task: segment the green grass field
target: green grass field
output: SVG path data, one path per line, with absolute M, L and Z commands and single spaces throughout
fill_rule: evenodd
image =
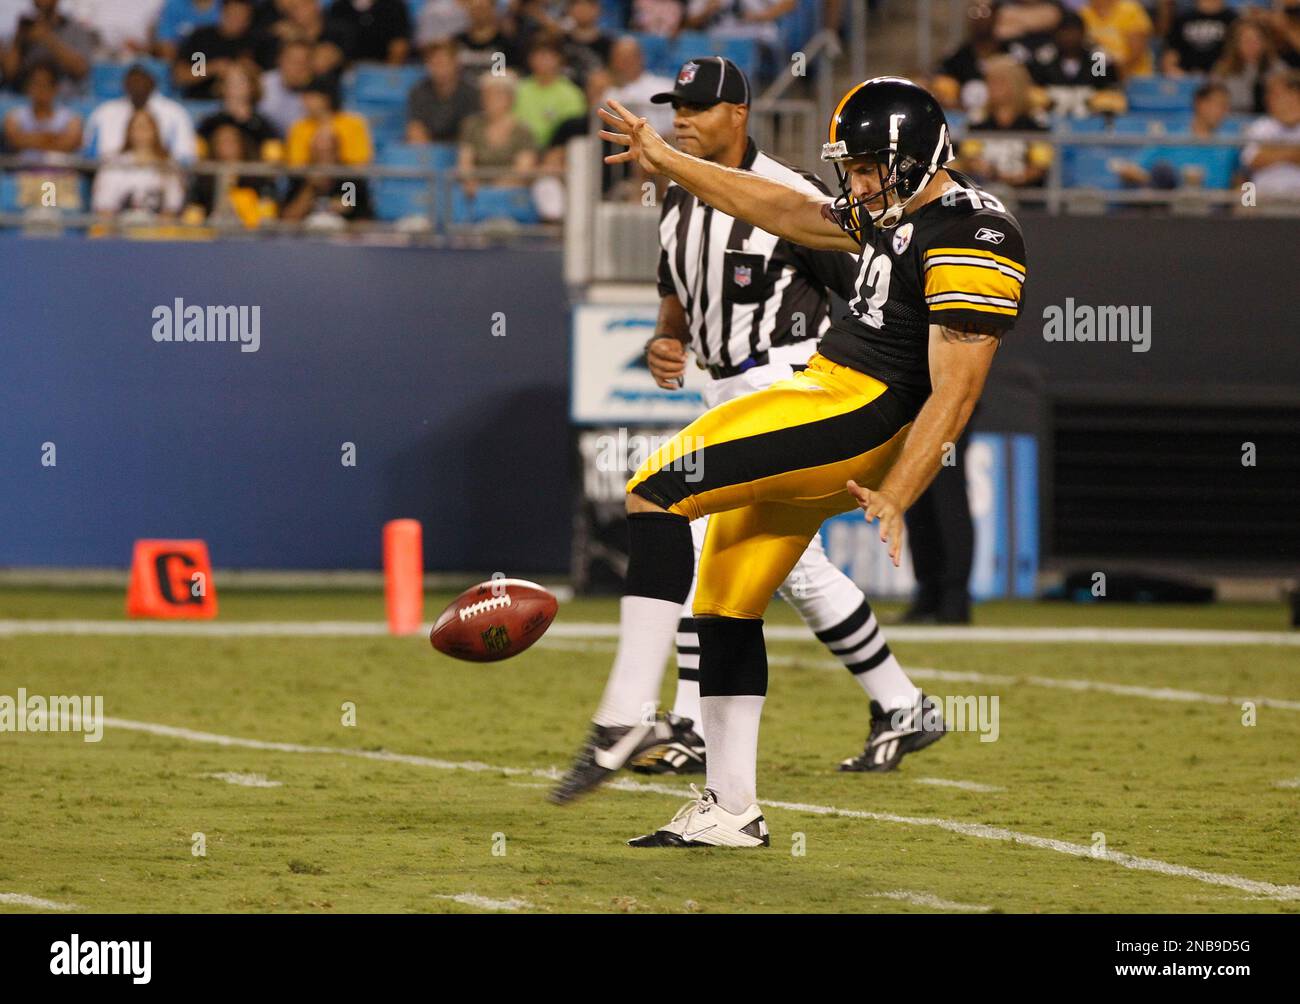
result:
M 998 697 L 1000 738 L 984 744 L 974 732 L 954 733 L 887 775 L 843 775 L 834 766 L 862 746 L 867 704 L 859 688 L 814 641 L 772 641 L 771 687 L 763 725 L 759 780 L 773 841 L 770 850 L 685 852 L 630 850 L 622 841 L 666 822 L 683 799 L 684 779 L 648 784 L 636 775 L 565 810 L 545 803 L 546 772 L 567 765 L 603 685 L 613 643 L 556 634 L 516 660 L 483 667 L 434 654 L 423 637 L 176 637 L 56 633 L 0 635 L 0 694 L 103 694 L 105 715 L 141 726 L 110 725 L 98 744 L 74 734 L 0 733 L 0 910 L 33 910 L 20 896 L 94 911 L 230 912 L 305 911 L 731 912 L 1094 911 L 1300 912 L 1300 648 L 1284 645 L 1178 645 L 895 641 L 893 648 L 929 694 Z M 1287 623 L 1281 605 L 1149 608 L 1007 603 L 980 607 L 979 625 L 1142 627 L 1282 631 Z M 225 592 L 218 622 L 380 620 L 384 612 L 377 592 Z M 0 619 L 125 620 L 119 591 L 0 589 Z M 557 624 L 613 621 L 616 603 L 592 600 L 563 604 Z M 316 749 L 266 749 L 212 741 L 211 735 Z M 275 787 L 237 786 L 216 774 L 262 775 Z M 1261 698 L 1255 725 L 1244 725 L 1241 698 Z M 771 623 L 798 623 L 788 608 L 774 608 Z M 346 701 L 355 704 L 355 726 L 342 724 Z M 144 725 L 206 733 L 159 734 Z M 450 597 L 429 598 L 430 615 Z

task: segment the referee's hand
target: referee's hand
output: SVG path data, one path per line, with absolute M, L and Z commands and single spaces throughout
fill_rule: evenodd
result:
M 660 388 L 676 390 L 681 386 L 680 382 L 684 377 L 686 362 L 686 351 L 682 342 L 673 337 L 660 337 L 651 340 L 648 344 L 646 353 L 649 370 Z

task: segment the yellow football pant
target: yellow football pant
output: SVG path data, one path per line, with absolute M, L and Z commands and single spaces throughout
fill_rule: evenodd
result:
M 857 507 L 844 485 L 851 479 L 865 487 L 876 489 L 901 450 L 914 412 L 907 399 L 874 378 L 816 355 L 804 370 L 759 392 L 719 404 L 684 429 L 647 460 L 627 484 L 627 490 L 690 520 L 712 513 L 700 562 L 694 608 L 694 615 L 760 619 L 777 587 L 784 581 L 825 519 Z

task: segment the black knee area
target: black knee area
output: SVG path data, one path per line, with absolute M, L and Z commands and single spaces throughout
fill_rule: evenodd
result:
M 624 595 L 648 597 L 683 604 L 688 596 L 694 571 L 694 551 L 689 521 L 686 517 L 664 512 L 637 512 L 628 515 L 629 559 Z
M 719 617 L 697 618 L 700 647 L 700 697 L 737 696 L 766 696 L 768 671 L 762 620 Z

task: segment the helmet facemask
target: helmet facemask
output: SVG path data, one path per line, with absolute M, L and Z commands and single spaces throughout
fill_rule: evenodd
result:
M 877 229 L 887 230 L 899 225 L 907 207 L 943 165 L 952 159 L 952 150 L 946 127 L 941 127 L 939 140 L 928 163 L 923 164 L 908 156 L 900 156 L 898 152 L 898 124 L 895 120 L 891 123 L 890 148 L 850 155 L 844 142 L 823 144 L 822 159 L 833 162 L 839 180 L 840 195 L 829 207 L 831 218 L 860 244 L 865 241 L 861 217 L 864 211 Z M 843 167 L 843 163 L 863 157 L 873 157 L 880 185 L 878 191 L 858 199 L 853 195 L 849 176 Z M 880 209 L 872 209 L 870 203 L 880 203 Z

